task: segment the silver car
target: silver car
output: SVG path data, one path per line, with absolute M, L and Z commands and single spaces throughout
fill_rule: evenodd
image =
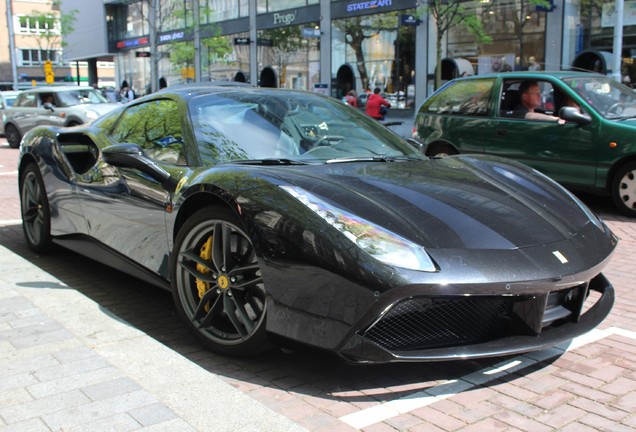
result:
M 18 91 L 2 91 L 0 94 L 0 135 L 4 135 L 4 124 L 6 116 L 5 115 L 5 111 L 12 106 L 16 98 L 19 93 Z
M 19 147 L 22 136 L 31 129 L 40 125 L 49 125 L 67 127 L 83 124 L 89 124 L 101 116 L 122 105 L 108 102 L 99 92 L 90 87 L 61 86 L 59 87 L 44 87 L 31 89 L 20 92 L 12 107 L 6 111 L 4 130 L 5 135 L 10 146 L 14 148 Z

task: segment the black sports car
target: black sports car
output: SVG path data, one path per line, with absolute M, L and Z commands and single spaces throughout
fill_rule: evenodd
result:
M 271 334 L 335 352 L 351 362 L 415 361 L 496 356 L 546 348 L 589 331 L 609 314 L 614 298 L 613 287 L 601 273 L 618 242 L 610 230 L 575 197 L 542 174 L 516 162 L 485 156 L 461 156 L 431 159 L 379 123 L 336 100 L 311 93 L 242 87 L 200 85 L 164 90 L 132 102 L 86 126 L 69 129 L 40 126 L 23 138 L 19 163 L 19 183 L 25 238 L 32 250 L 44 253 L 54 242 L 172 291 L 176 306 L 185 323 L 210 350 L 230 355 L 250 355 L 268 348 Z

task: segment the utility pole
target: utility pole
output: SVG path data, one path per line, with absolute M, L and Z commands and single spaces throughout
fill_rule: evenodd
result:
M 13 24 L 12 4 L 11 0 L 6 0 L 7 18 L 9 37 L 10 56 L 12 69 L 13 89 L 17 91 L 18 89 L 18 83 L 17 64 L 16 59 L 15 40 Z
M 153 93 L 157 91 L 158 87 L 158 63 L 159 59 L 158 56 L 156 39 L 157 37 L 157 0 L 149 0 L 149 41 L 150 47 L 151 81 L 151 92 Z
M 621 82 L 622 80 L 621 70 L 622 56 L 623 22 L 624 6 L 624 0 L 615 0 L 615 23 L 613 41 L 613 55 L 612 76 L 616 81 Z

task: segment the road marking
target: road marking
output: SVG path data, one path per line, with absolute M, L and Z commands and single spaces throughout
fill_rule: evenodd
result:
M 502 362 L 490 368 L 471 373 L 454 380 L 448 380 L 429 388 L 398 399 L 380 404 L 339 418 L 343 422 L 357 429 L 361 429 L 397 416 L 451 397 L 457 394 L 471 389 L 500 377 L 517 371 L 537 363 L 613 335 L 618 335 L 636 340 L 636 332 L 613 327 L 603 330 L 595 329 L 572 340 L 572 342 L 564 348 L 556 347 L 540 351 L 523 354 L 510 361 Z
M 9 172 L 4 172 L 0 173 L 0 175 L 8 175 L 6 176 L 10 175 L 15 176 L 18 174 L 18 171 L 13 171 Z
M 17 225 L 21 224 L 23 220 L 19 219 L 15 219 L 13 220 L 0 220 L 0 227 L 6 226 Z

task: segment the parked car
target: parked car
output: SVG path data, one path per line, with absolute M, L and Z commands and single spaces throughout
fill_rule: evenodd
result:
M 69 127 L 84 124 L 89 124 L 100 116 L 117 108 L 120 104 L 108 102 L 101 93 L 90 87 L 61 86 L 57 87 L 40 87 L 22 91 L 17 97 L 13 106 L 6 112 L 5 127 L 5 135 L 10 146 L 15 148 L 19 147 L 22 136 L 32 128 L 39 125 L 49 125 Z
M 12 106 L 19 92 L 17 91 L 1 91 L 0 94 L 0 135 L 4 135 L 4 125 L 6 117 L 6 110 Z
M 426 145 L 426 154 L 430 156 L 450 155 L 460 153 L 485 153 L 518 160 L 542 172 L 568 188 L 610 195 L 620 211 L 631 216 L 636 216 L 636 92 L 604 75 L 573 72 L 513 72 L 460 78 L 448 83 L 424 102 L 416 115 L 415 124 L 418 139 Z M 567 122 L 526 119 L 514 109 L 520 102 L 519 85 L 527 80 L 535 81 L 540 85 L 542 111 L 560 117 Z M 565 106 L 568 100 L 573 101 L 578 108 Z
M 251 355 L 270 347 L 271 340 L 294 341 L 336 352 L 348 361 L 361 363 L 475 358 L 540 350 L 587 332 L 607 316 L 613 304 L 613 287 L 601 272 L 618 244 L 615 236 L 585 205 L 553 181 L 518 162 L 487 156 L 430 159 L 365 114 L 335 99 L 313 93 L 264 88 L 195 85 L 173 89 L 168 88 L 129 103 L 86 126 L 69 129 L 52 126 L 35 128 L 24 136 L 19 157 L 19 191 L 26 244 L 37 253 L 45 253 L 54 242 L 170 290 L 184 323 L 207 348 L 226 355 Z

